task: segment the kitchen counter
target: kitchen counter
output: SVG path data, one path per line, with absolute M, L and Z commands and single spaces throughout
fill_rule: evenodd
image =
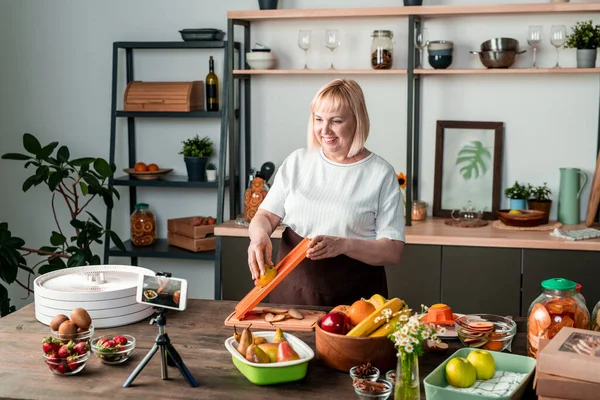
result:
M 600 251 L 600 239 L 592 239 L 577 241 L 570 241 L 550 236 L 548 231 L 517 231 L 494 228 L 491 221 L 487 226 L 478 228 L 464 228 L 452 227 L 444 224 L 444 218 L 430 218 L 424 221 L 414 221 L 412 226 L 406 227 L 406 240 L 407 244 L 488 247 L 534 249 L 546 249 L 565 250 Z M 215 236 L 248 237 L 248 228 L 238 225 L 233 221 L 228 221 L 215 227 Z M 280 226 L 274 231 L 272 238 L 280 238 L 284 228 Z M 565 226 L 564 229 L 585 229 L 585 224 Z
M 129 388 L 122 388 L 123 383 L 153 345 L 159 329 L 146 320 L 127 326 L 97 330 L 93 336 L 123 333 L 135 336 L 137 344 L 131 358 L 123 364 L 114 366 L 105 365 L 93 355 L 79 374 L 68 377 L 55 376 L 44 363 L 41 348 L 42 339 L 49 334 L 49 328 L 35 320 L 34 305 L 30 304 L 0 320 L 0 353 L 5 361 L 0 365 L 0 398 L 56 398 L 89 399 L 108 398 L 112 399 L 129 398 L 141 399 L 145 398 L 256 399 L 349 399 L 356 398 L 348 374 L 326 368 L 316 358 L 310 362 L 307 377 L 301 381 L 273 386 L 254 386 L 234 367 L 229 353 L 224 346 L 224 342 L 232 333 L 232 329 L 223 325 L 225 319 L 235 307 L 236 301 L 189 300 L 186 311 L 181 312 L 173 311 L 168 313 L 166 330 L 174 346 L 199 385 L 196 389 L 190 387 L 176 368 L 169 367 L 169 381 L 161 381 L 160 356 L 156 354 Z M 422 380 L 455 350 L 461 347 L 459 341 L 449 341 L 450 350 L 440 353 L 428 353 L 420 358 L 420 374 Z M 525 319 L 517 319 L 519 332 L 513 343 L 513 351 L 518 354 L 525 354 Z M 315 350 L 314 332 L 290 332 L 303 340 Z M 530 387 L 527 398 L 536 399 Z M 420 398 L 426 399 L 423 387 Z

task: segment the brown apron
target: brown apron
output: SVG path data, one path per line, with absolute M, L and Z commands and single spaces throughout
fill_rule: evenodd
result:
M 305 258 L 271 293 L 269 301 L 272 303 L 298 305 L 328 306 L 349 305 L 362 298 L 368 298 L 377 293 L 387 298 L 388 294 L 385 268 L 381 266 L 373 266 L 343 255 L 320 260 L 312 260 Z M 283 233 L 277 257 L 277 263 L 303 239 L 290 228 L 286 228 Z

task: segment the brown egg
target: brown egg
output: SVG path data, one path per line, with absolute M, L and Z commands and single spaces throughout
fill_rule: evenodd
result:
M 77 333 L 78 326 L 72 321 L 68 320 L 66 321 L 65 321 L 59 326 L 58 333 L 59 338 L 64 339 L 69 339 L 74 338 Z
M 89 314 L 85 309 L 81 308 L 77 308 L 71 311 L 70 317 L 73 322 L 81 329 L 86 330 L 91 326 L 92 320 Z
M 60 325 L 65 321 L 69 320 L 69 319 L 66 315 L 62 314 L 57 314 L 51 321 L 49 326 L 53 331 L 57 331 Z

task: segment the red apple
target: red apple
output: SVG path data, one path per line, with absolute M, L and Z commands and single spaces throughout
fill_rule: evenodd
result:
M 320 325 L 322 329 L 328 332 L 338 334 L 345 335 L 350 329 L 350 324 L 348 316 L 344 312 L 334 311 L 325 315 L 322 319 Z

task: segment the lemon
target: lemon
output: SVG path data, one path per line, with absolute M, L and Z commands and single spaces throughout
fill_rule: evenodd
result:
M 511 209 L 513 210 L 511 210 L 507 213 L 512 214 L 521 214 L 523 213 L 519 210 Z

